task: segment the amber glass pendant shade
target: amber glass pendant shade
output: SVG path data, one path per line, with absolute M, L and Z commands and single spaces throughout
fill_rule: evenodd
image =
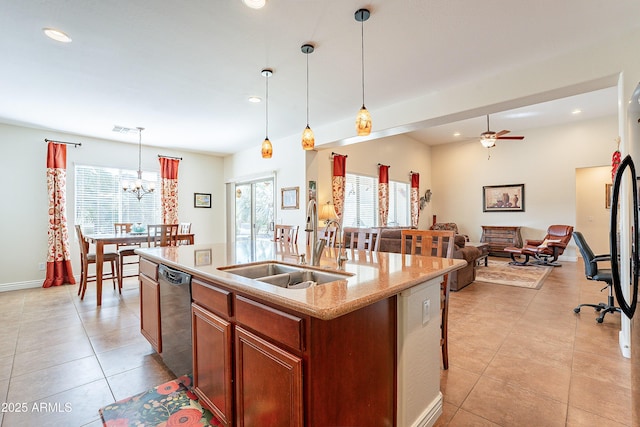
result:
M 315 141 L 313 130 L 307 125 L 302 134 L 302 148 L 305 150 L 312 150 L 314 149 Z
M 356 118 L 356 128 L 358 136 L 367 136 L 370 134 L 372 127 L 372 121 L 371 116 L 369 112 L 364 105 L 359 111 Z
M 262 158 L 271 158 L 273 150 L 272 149 L 272 145 L 269 139 L 267 138 L 266 137 L 262 144 L 261 150 Z

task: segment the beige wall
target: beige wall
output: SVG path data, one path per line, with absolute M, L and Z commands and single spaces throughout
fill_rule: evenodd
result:
M 346 171 L 350 173 L 378 177 L 378 163 L 390 165 L 389 176 L 391 180 L 410 183 L 409 173 L 412 171 L 420 173 L 420 195 L 431 187 L 431 147 L 416 141 L 404 135 L 390 137 L 331 149 L 318 150 L 316 160 L 318 183 L 318 200 L 321 205 L 332 200 L 331 189 L 332 151 L 348 156 L 346 163 Z M 430 224 L 431 204 L 427 204 L 424 210 L 420 212 L 419 227 L 424 229 Z
M 477 141 L 455 144 L 436 146 L 432 148 L 433 213 L 437 215 L 439 221 L 450 221 L 458 223 L 461 232 L 469 235 L 472 240 L 480 240 L 482 225 L 506 225 L 521 226 L 523 239 L 543 237 L 548 226 L 552 224 L 576 225 L 577 212 L 576 203 L 576 168 L 607 165 L 610 161 L 611 153 L 616 149 L 617 117 L 608 117 L 600 119 L 559 126 L 524 131 L 525 139 L 521 141 L 499 141 L 491 151 L 491 158 L 487 160 L 487 151 Z M 524 202 L 525 212 L 493 212 L 487 213 L 482 211 L 482 186 L 501 184 L 525 184 Z M 565 253 L 565 259 L 574 259 L 576 247 L 572 244 Z
M 138 145 L 82 137 L 61 133 L 0 124 L 0 144 L 5 154 L 0 157 L 0 168 L 8 178 L 3 190 L 0 232 L 5 243 L 0 258 L 0 291 L 41 285 L 46 272 L 38 270 L 38 264 L 46 261 L 48 209 L 46 177 L 46 159 L 47 145 L 44 138 L 83 143 L 80 148 L 67 148 L 67 215 L 71 241 L 71 256 L 75 275 L 79 274 L 79 249 L 73 232 L 74 226 L 75 193 L 74 188 L 74 164 L 130 168 L 134 170 L 138 167 Z M 192 229 L 196 236 L 196 242 L 224 242 L 225 219 L 224 208 L 223 161 L 220 157 L 142 146 L 142 170 L 159 171 L 158 154 L 183 157 L 179 170 L 179 219 L 183 222 L 192 222 Z M 212 193 L 212 209 L 197 209 L 193 207 L 193 192 Z

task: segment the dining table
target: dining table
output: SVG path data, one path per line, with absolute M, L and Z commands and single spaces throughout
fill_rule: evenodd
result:
M 96 276 L 97 306 L 101 306 L 102 294 L 102 279 L 103 273 L 104 251 L 105 245 L 120 245 L 127 244 L 144 243 L 148 241 L 148 234 L 146 231 L 141 233 L 120 233 L 88 234 L 84 236 L 89 242 L 95 244 L 96 264 Z M 194 233 L 177 234 L 177 242 L 187 241 L 190 245 L 194 244 Z

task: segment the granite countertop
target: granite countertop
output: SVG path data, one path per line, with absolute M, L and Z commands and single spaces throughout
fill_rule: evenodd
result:
M 271 242 L 261 244 L 254 252 L 254 256 L 245 255 L 245 251 L 222 244 L 206 244 L 171 247 L 139 248 L 135 251 L 145 258 L 191 274 L 205 280 L 216 281 L 231 289 L 292 310 L 325 320 L 332 319 L 394 295 L 419 284 L 464 267 L 467 261 L 456 259 L 402 255 L 393 253 L 346 250 L 348 258 L 341 273 L 345 273 L 345 279 L 303 289 L 288 289 L 246 278 L 220 270 L 220 267 L 264 261 L 276 261 L 295 265 L 299 264 L 298 247 L 284 246 Z M 324 252 L 319 268 L 307 265 L 304 268 L 337 271 L 336 257 L 338 249 L 328 248 Z M 307 246 L 301 246 L 300 250 L 307 250 Z

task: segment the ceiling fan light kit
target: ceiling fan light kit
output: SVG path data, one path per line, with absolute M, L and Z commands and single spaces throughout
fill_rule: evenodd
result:
M 504 136 L 511 132 L 508 130 L 502 130 L 496 133 L 490 130 L 489 121 L 489 116 L 487 113 L 486 117 L 487 121 L 487 131 L 483 132 L 480 136 L 480 142 L 484 148 L 490 148 L 494 147 L 497 140 L 500 139 L 520 140 L 524 139 L 524 136 Z

